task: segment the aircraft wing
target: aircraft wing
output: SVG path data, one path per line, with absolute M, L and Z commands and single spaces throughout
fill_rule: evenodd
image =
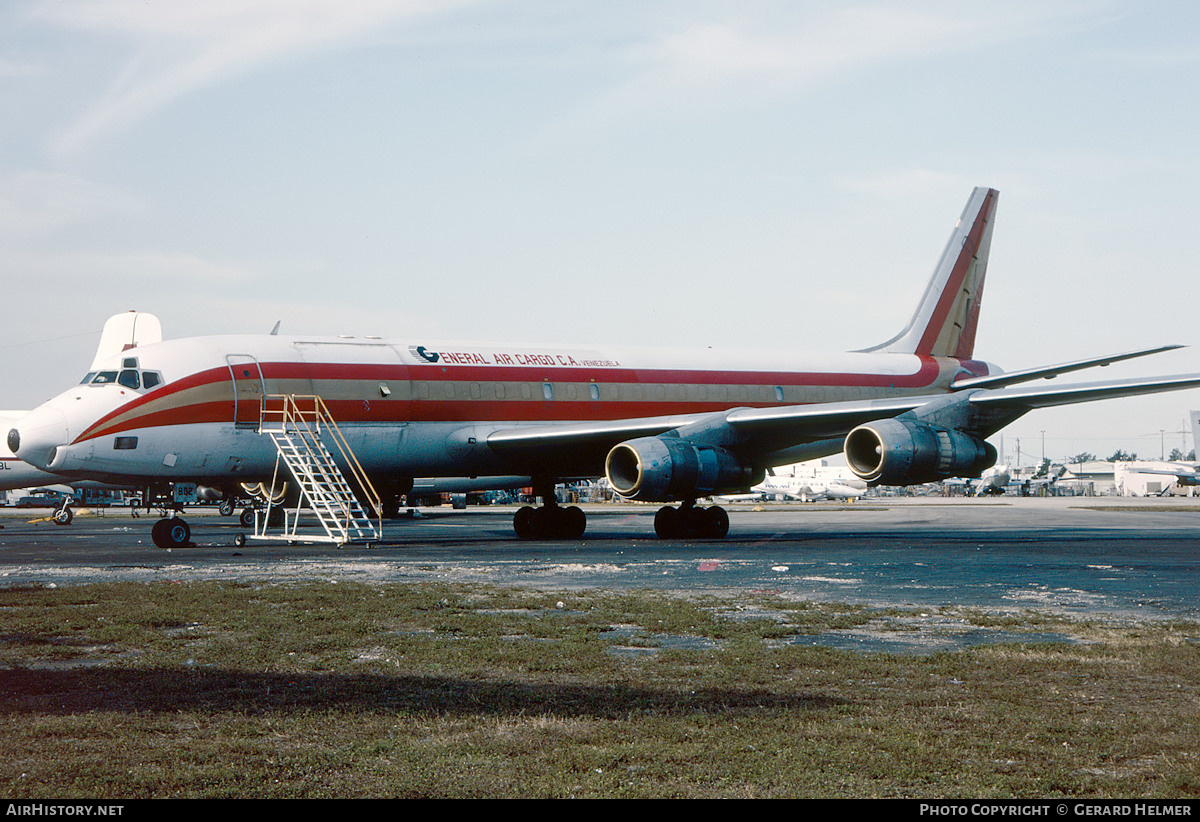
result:
M 1181 466 L 1171 469 L 1163 468 L 1139 467 L 1128 468 L 1128 472 L 1139 474 L 1147 474 L 1173 476 L 1184 478 L 1196 478 L 1198 475 L 1197 469 L 1189 466 Z
M 496 430 L 487 436 L 487 446 L 500 455 L 522 461 L 532 459 L 550 459 L 554 462 L 565 449 L 573 450 L 578 455 L 600 452 L 602 458 L 612 446 L 629 439 L 659 435 L 705 421 L 719 425 L 728 425 L 756 441 L 781 442 L 784 446 L 842 436 L 855 426 L 864 422 L 886 418 L 914 409 L 945 395 L 924 395 L 894 399 L 841 402 L 766 408 L 736 408 L 714 414 L 701 414 L 639 418 L 612 421 L 578 422 L 518 427 Z
M 1083 383 L 1054 387 L 1027 386 L 977 390 L 970 395 L 970 402 L 976 405 L 997 408 L 1022 408 L 1029 410 L 1107 399 L 1156 393 L 1200 386 L 1200 374 L 1189 374 L 1147 378 L 1138 378 L 1116 381 Z
M 718 430 L 735 439 L 739 447 L 750 454 L 765 455 L 818 442 L 829 443 L 842 438 L 858 425 L 898 416 L 936 401 L 945 401 L 956 395 L 935 394 L 884 399 L 759 408 L 740 407 L 716 413 L 590 422 L 576 422 L 496 429 L 486 436 L 487 446 L 495 453 L 517 464 L 558 472 L 568 465 L 572 474 L 585 475 L 601 468 L 608 450 L 625 440 L 657 436 L 680 429 L 704 428 L 709 431 Z M 1030 410 L 1113 398 L 1200 387 L 1200 373 L 1160 377 L 1051 386 L 1008 386 L 959 392 L 957 396 L 994 419 L 1006 418 L 995 429 Z M 834 454 L 841 443 L 823 451 Z
M 1103 367 L 1114 363 L 1186 347 L 1181 345 L 1169 345 L 1148 349 L 1144 349 L 1101 357 L 1069 362 L 1056 365 L 1021 370 L 980 377 L 972 377 L 955 381 L 952 386 L 953 390 L 965 390 L 975 388 L 997 388 L 1038 379 L 1050 379 L 1062 374 L 1094 367 Z

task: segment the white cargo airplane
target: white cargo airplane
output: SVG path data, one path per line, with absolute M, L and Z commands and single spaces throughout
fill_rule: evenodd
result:
M 161 326 L 155 316 L 136 312 L 129 312 L 111 317 L 105 324 L 93 362 L 93 369 L 97 369 L 96 362 L 103 363 L 121 352 L 137 346 L 161 341 Z M 39 469 L 20 459 L 6 446 L 0 446 L 0 490 L 12 490 L 37 486 L 58 485 L 68 485 L 72 483 L 72 478 Z M 29 412 L 25 410 L 0 410 L 0 430 L 8 430 Z
M 9 431 L 9 446 L 20 458 L 45 471 L 123 484 L 192 481 L 214 486 L 270 480 L 277 456 L 270 439 L 256 432 L 264 395 L 320 395 L 368 474 L 389 494 L 400 493 L 414 476 L 530 476 L 543 506 L 519 509 L 513 527 L 521 538 L 578 538 L 587 524 L 580 508 L 558 506 L 552 489 L 557 480 L 605 476 L 616 493 L 631 500 L 681 503 L 654 516 L 660 537 L 724 536 L 729 519 L 721 507 L 697 508 L 696 499 L 724 493 L 743 493 L 761 481 L 769 468 L 844 452 L 851 471 L 870 484 L 917 484 L 958 476 L 977 477 L 996 461 L 996 450 L 984 439 L 1035 408 L 1200 386 L 1200 374 L 1046 387 L 1040 379 L 1179 347 L 1170 346 L 1007 373 L 972 356 L 998 196 L 994 189 L 974 189 L 915 312 L 900 334 L 865 351 L 817 355 L 764 351 L 656 350 L 630 345 L 609 347 L 263 335 L 195 337 L 141 345 L 100 362 L 82 383 L 33 410 Z

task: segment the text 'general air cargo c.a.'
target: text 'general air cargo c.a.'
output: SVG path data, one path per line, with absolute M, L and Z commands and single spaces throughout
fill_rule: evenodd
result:
M 996 450 L 984 440 L 1032 409 L 1200 386 L 1200 374 L 1068 385 L 1046 384 L 1044 378 L 1175 348 L 1169 346 L 1010 372 L 975 358 L 974 344 L 999 192 L 982 186 L 973 191 L 915 312 L 900 334 L 868 350 L 829 354 L 666 349 L 263 335 L 193 337 L 137 345 L 96 363 L 83 382 L 23 416 L 8 434 L 10 447 L 21 459 L 52 473 L 125 485 L 197 482 L 235 495 L 237 487 L 272 481 L 283 446 L 263 434 L 279 403 L 317 401 L 341 431 L 352 458 L 335 454 L 334 463 L 353 461 L 381 492 L 384 509 L 418 477 L 527 477 L 542 505 L 518 509 L 513 528 L 521 538 L 578 538 L 586 528 L 584 512 L 557 504 L 553 488 L 558 481 L 603 477 L 626 499 L 667 503 L 654 517 L 655 531 L 665 538 L 724 537 L 730 520 L 721 507 L 697 505 L 697 500 L 749 491 L 771 467 L 843 452 L 852 472 L 870 484 L 907 485 L 954 477 L 977 477 L 996 462 Z M 159 526 L 161 543 L 175 540 Z

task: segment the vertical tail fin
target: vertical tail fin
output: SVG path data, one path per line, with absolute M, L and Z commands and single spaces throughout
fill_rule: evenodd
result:
M 973 190 L 929 282 L 919 305 L 906 326 L 895 338 L 866 350 L 970 359 L 973 355 L 976 331 L 999 192 L 991 188 L 978 187 Z
M 162 330 L 160 321 L 156 315 L 143 312 L 132 311 L 112 316 L 106 321 L 92 365 L 89 370 L 95 370 L 112 356 L 140 345 L 162 342 Z

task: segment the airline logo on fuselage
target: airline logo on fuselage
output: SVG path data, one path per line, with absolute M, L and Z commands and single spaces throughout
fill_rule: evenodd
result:
M 440 357 L 439 353 L 435 352 L 430 352 L 423 346 L 410 346 L 409 351 L 414 357 L 430 363 L 437 363 Z
M 617 368 L 622 366 L 618 361 L 605 359 L 579 359 L 570 355 L 558 353 L 498 352 L 483 353 L 478 351 L 458 352 L 437 352 L 428 350 L 425 346 L 413 346 L 408 349 L 410 353 L 417 362 L 463 365 L 540 366 L 605 368 Z

